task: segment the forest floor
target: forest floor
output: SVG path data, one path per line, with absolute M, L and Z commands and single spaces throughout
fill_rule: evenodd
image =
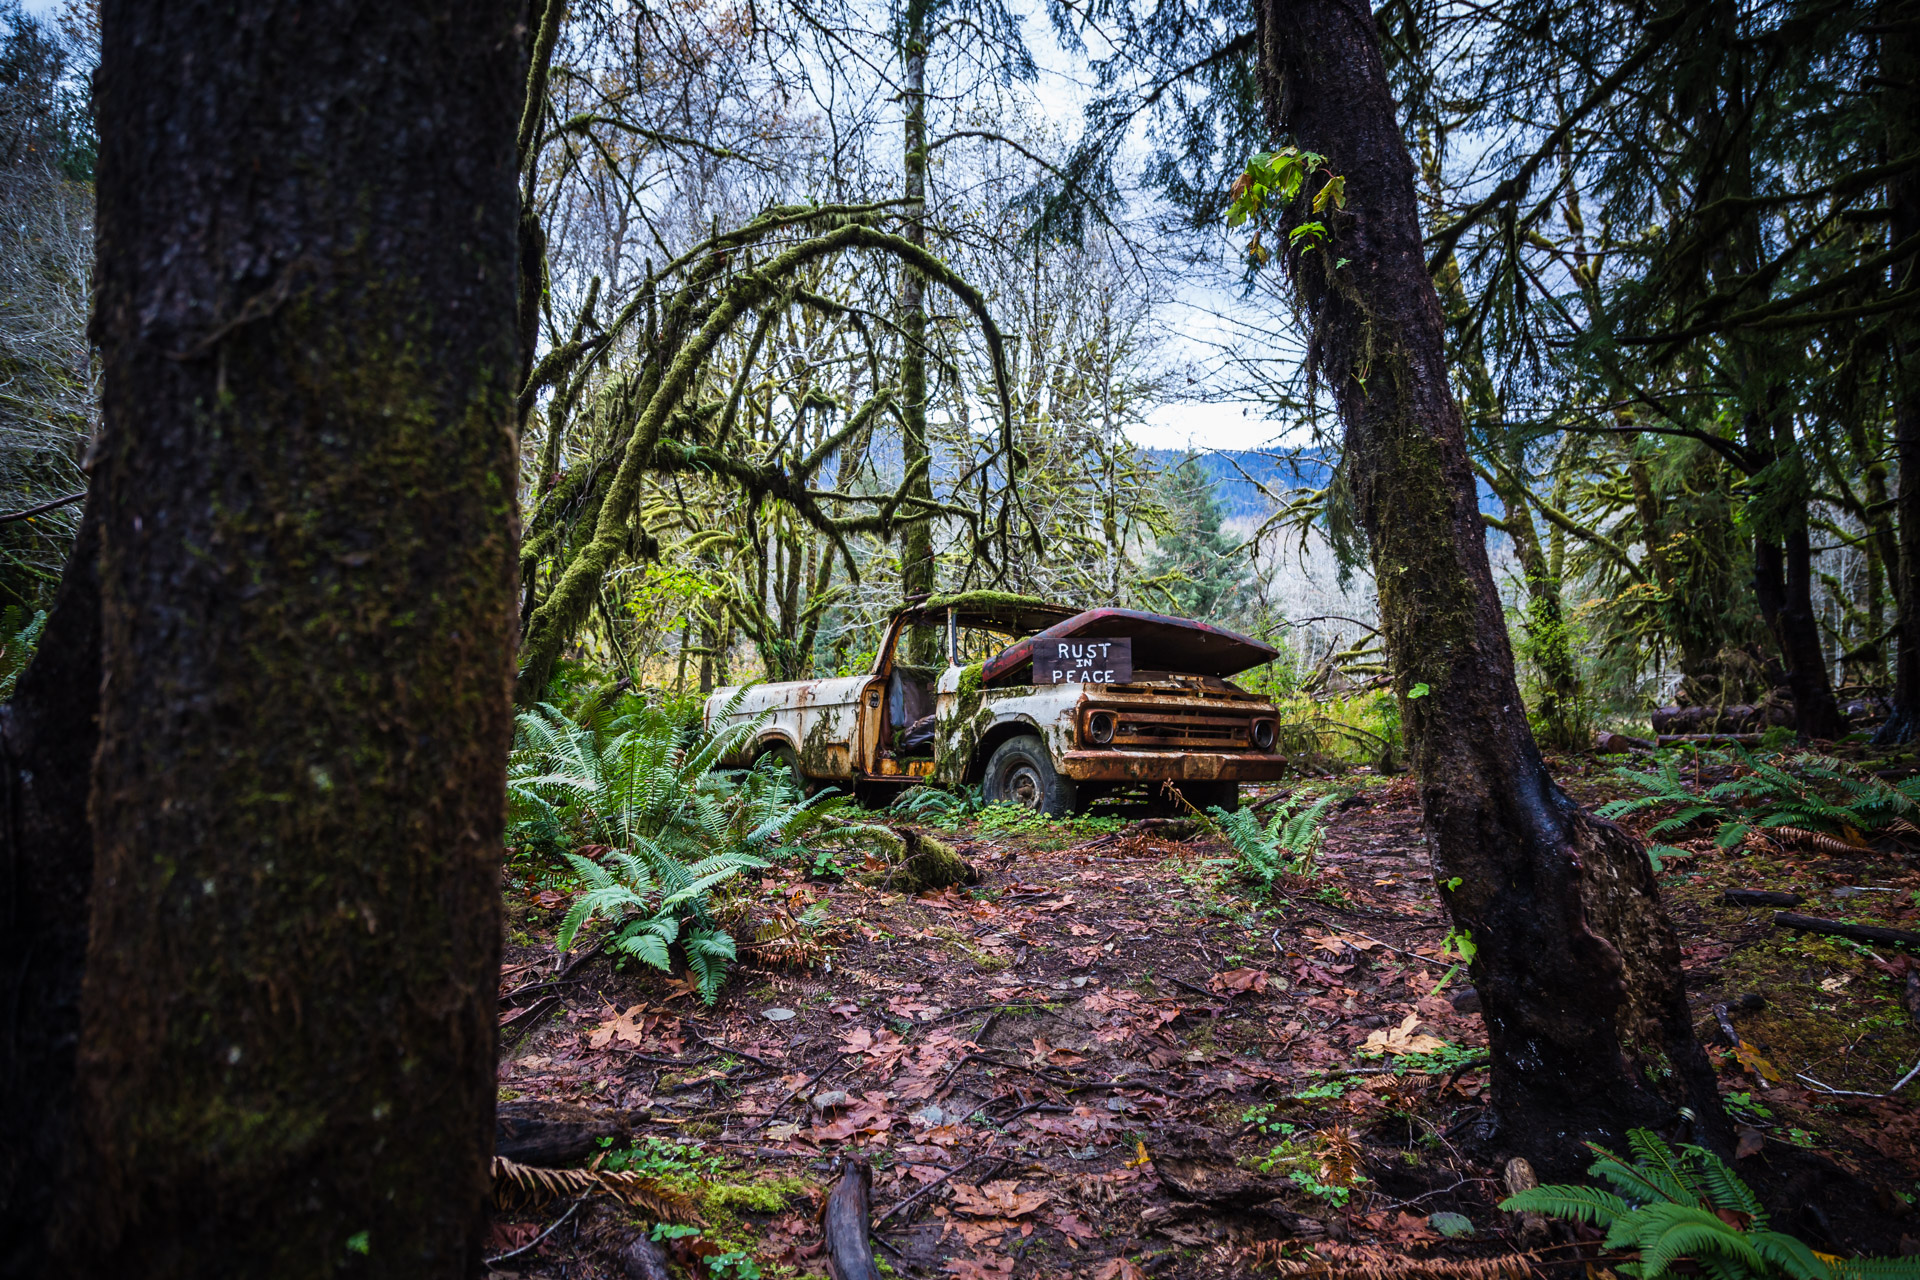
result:
M 1517 1223 L 1494 1207 L 1505 1194 L 1501 1167 L 1476 1160 L 1486 1121 L 1485 1030 L 1448 952 L 1410 782 L 1362 774 L 1341 780 L 1354 793 L 1331 814 L 1317 875 L 1261 900 L 1229 877 L 1225 846 L 1046 823 L 1028 831 L 940 831 L 979 870 L 978 884 L 912 898 L 855 882 L 775 874 L 758 886 L 762 900 L 826 906 L 834 940 L 823 962 L 806 969 L 741 966 L 711 1009 L 666 975 L 591 960 L 538 1008 L 532 994 L 503 1002 L 502 1102 L 582 1106 L 619 1128 L 595 1158 L 602 1169 L 649 1173 L 699 1206 L 702 1228 L 660 1231 L 691 1276 L 805 1276 L 825 1273 L 817 1209 L 842 1156 L 871 1161 L 882 1274 L 925 1277 L 1219 1277 L 1257 1273 L 1283 1251 L 1298 1274 L 1528 1275 L 1526 1260 L 1598 1259 L 1594 1231 L 1524 1250 Z M 1807 913 L 1910 929 L 1920 913 L 1920 870 L 1896 855 L 1791 853 L 1754 840 L 1730 855 L 1701 839 L 1692 858 L 1666 858 L 1661 889 L 1683 943 L 1688 993 L 1743 1141 L 1736 1168 L 1788 1207 L 1780 1225 L 1820 1248 L 1919 1252 L 1920 1083 L 1879 1098 L 1920 1056 L 1920 1033 L 1903 1001 L 1915 957 L 1775 928 L 1771 910 L 1725 906 L 1726 888 L 1798 891 Z M 489 1244 L 496 1276 L 622 1277 L 620 1247 L 648 1220 L 642 1211 L 600 1194 L 543 1237 L 572 1199 L 503 1200 Z M 527 989 L 560 969 L 551 942 L 568 897 L 526 882 L 510 884 L 507 989 Z M 1615 797 L 1601 765 L 1556 761 L 1564 785 L 1588 805 Z M 1714 1005 L 1719 1003 L 1744 1044 L 1730 1051 Z

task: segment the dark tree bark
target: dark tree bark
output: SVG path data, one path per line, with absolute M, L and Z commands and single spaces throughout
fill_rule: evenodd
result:
M 1290 265 L 1312 333 L 1312 354 L 1345 425 L 1345 463 L 1371 548 L 1384 632 L 1399 686 L 1412 765 L 1420 785 L 1426 837 L 1447 907 L 1478 950 L 1470 966 L 1491 1037 L 1495 1142 L 1556 1176 L 1584 1168 L 1583 1137 L 1617 1144 L 1628 1126 L 1672 1122 L 1682 1104 L 1701 1118 L 1698 1137 L 1725 1146 L 1727 1128 L 1709 1065 L 1695 1040 L 1681 982 L 1678 948 L 1642 848 L 1618 827 L 1584 813 L 1549 777 L 1529 731 L 1487 554 L 1462 424 L 1444 363 L 1441 309 L 1422 254 L 1411 157 L 1396 118 L 1371 13 L 1361 0 L 1260 0 L 1261 72 L 1274 123 L 1302 148 L 1322 154 L 1347 181 L 1348 212 L 1336 221 L 1332 252 L 1305 254 Z
M 95 867 L 79 1050 L 77 1143 L 53 1234 L 61 1275 L 466 1276 L 477 1272 L 489 1183 L 499 928 L 497 881 L 512 663 L 516 200 L 514 141 L 526 51 L 514 0 L 189 0 L 172 6 L 110 0 L 102 5 L 96 334 L 103 354 L 105 443 L 99 479 L 102 684 L 91 806 Z
M 1898 524 L 1898 557 L 1893 569 L 1898 633 L 1891 714 L 1874 739 L 1879 744 L 1906 743 L 1920 736 L 1920 320 L 1910 313 L 1898 317 L 1891 326 L 1892 340 L 1895 451 L 1898 465 L 1895 511 Z M 1887 155 L 1910 155 L 1920 143 L 1920 38 L 1908 13 L 1905 25 L 1891 21 L 1881 38 L 1882 96 L 1887 122 Z M 1920 233 L 1920 174 L 1910 167 L 1888 181 L 1889 243 L 1900 243 Z M 1894 265 L 1889 284 L 1890 293 L 1911 288 L 1920 275 L 1914 259 Z
M 46 1227 L 53 1205 L 53 1177 L 72 1138 L 75 1063 L 93 850 L 86 805 L 97 735 L 100 665 L 97 504 L 89 504 L 34 659 L 21 674 L 10 702 L 0 709 L 0 816 L 0 1006 L 5 1020 L 0 1049 L 0 1277 L 41 1275 L 46 1261 Z
M 1785 502 L 1787 526 L 1779 542 L 1761 536 L 1754 541 L 1756 600 L 1779 649 L 1794 703 L 1796 731 L 1802 739 L 1837 739 L 1847 731 L 1847 720 L 1837 704 L 1828 675 L 1812 598 L 1813 577 L 1807 518 L 1807 498 L 1803 486 Z M 1791 426 L 1784 415 L 1776 415 L 1771 425 L 1756 413 L 1749 418 L 1748 435 L 1754 456 L 1763 459 L 1790 454 L 1795 447 Z

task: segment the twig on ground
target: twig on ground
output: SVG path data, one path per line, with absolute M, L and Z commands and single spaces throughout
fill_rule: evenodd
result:
M 712 1040 L 696 1030 L 692 1032 L 695 1039 L 723 1054 L 747 1060 L 771 1071 L 779 1071 L 783 1068 L 751 1053 L 734 1046 Z
M 883 1224 L 893 1217 L 946 1183 L 955 1176 L 983 1162 L 992 1161 L 995 1167 L 1005 1163 L 1005 1158 L 989 1154 L 975 1157 L 949 1171 L 940 1178 L 916 1191 L 897 1203 L 873 1222 L 872 1230 L 876 1235 Z
M 1879 1099 L 1891 1098 L 1917 1077 L 1920 1077 L 1920 1063 L 1916 1063 L 1915 1067 L 1902 1076 L 1891 1088 L 1884 1092 L 1873 1092 L 1836 1089 L 1807 1074 L 1795 1072 L 1796 1077 L 1828 1096 L 1846 1096 Z
M 561 1226 L 566 1223 L 593 1192 L 594 1188 L 581 1195 L 566 1211 L 563 1215 L 544 1231 L 527 1244 L 505 1253 L 484 1259 L 484 1264 L 490 1266 L 528 1252 L 543 1241 Z
M 797 1088 L 792 1090 L 763 1117 L 745 1132 L 742 1137 L 749 1136 L 768 1124 L 781 1107 L 802 1096 L 841 1063 L 837 1059 L 830 1062 Z
M 676 1068 L 685 1068 L 703 1065 L 717 1060 L 717 1055 L 694 1059 L 665 1058 L 628 1050 L 625 1057 L 629 1060 Z
M 1159 975 L 1175 985 L 1203 996 L 1210 1001 L 1226 1003 L 1227 997 L 1205 988 L 1168 975 Z

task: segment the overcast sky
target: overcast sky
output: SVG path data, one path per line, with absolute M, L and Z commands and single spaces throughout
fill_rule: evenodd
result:
M 1290 424 L 1268 420 L 1257 404 L 1192 401 L 1165 404 L 1130 432 L 1137 443 L 1151 448 L 1240 450 L 1260 447 L 1286 432 Z M 1168 353 L 1176 362 L 1190 361 L 1203 365 L 1216 355 L 1228 327 L 1223 317 L 1238 314 L 1245 320 L 1249 313 L 1225 282 L 1212 279 L 1208 272 L 1183 278 L 1164 321 L 1172 336 Z M 1025 28 L 1029 46 L 1040 69 L 1040 81 L 1032 89 L 1045 111 L 1074 133 L 1089 88 L 1057 46 L 1050 27 L 1035 0 L 1011 0 L 1014 10 L 1026 9 Z M 22 0 L 22 8 L 39 18 L 51 18 L 60 8 L 59 0 Z M 1275 322 L 1274 332 L 1285 327 Z

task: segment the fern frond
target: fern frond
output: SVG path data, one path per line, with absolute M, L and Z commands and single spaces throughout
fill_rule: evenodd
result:
M 1664 1188 L 1667 1197 L 1677 1203 L 1699 1205 L 1705 1202 L 1705 1189 L 1683 1154 L 1677 1153 L 1658 1135 L 1647 1129 L 1631 1129 L 1628 1134 L 1629 1145 L 1640 1158 L 1637 1164 L 1649 1180 Z
M 1537 1186 L 1518 1193 L 1501 1202 L 1498 1208 L 1509 1213 L 1532 1212 L 1573 1219 L 1605 1228 L 1631 1211 L 1628 1204 L 1618 1195 L 1596 1188 L 1562 1185 L 1558 1186 Z
M 1758 1198 L 1719 1156 L 1701 1146 L 1686 1144 L 1681 1148 L 1685 1156 L 1697 1166 L 1697 1179 L 1711 1208 L 1746 1215 L 1751 1231 L 1765 1230 L 1768 1224 L 1767 1216 Z

